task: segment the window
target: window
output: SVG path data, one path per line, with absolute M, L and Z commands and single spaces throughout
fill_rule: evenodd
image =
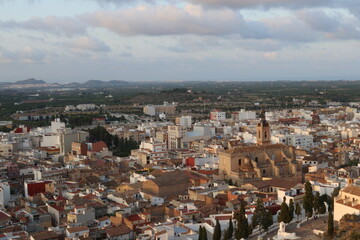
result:
M 239 159 L 238 162 L 239 165 L 241 165 L 241 159 Z
M 258 157 L 255 157 L 255 162 L 258 162 Z
M 263 174 L 267 173 L 266 172 L 265 168 L 263 171 Z

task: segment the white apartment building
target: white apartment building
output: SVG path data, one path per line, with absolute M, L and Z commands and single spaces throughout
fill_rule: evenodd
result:
M 82 111 L 94 110 L 96 109 L 96 105 L 94 104 L 80 104 L 76 106 L 76 109 Z
M 193 132 L 189 133 L 189 135 L 196 136 L 215 136 L 215 127 L 206 125 L 194 125 L 193 128 Z
M 177 103 L 175 102 L 171 103 L 165 102 L 164 103 L 163 105 L 154 105 L 150 104 L 146 105 L 143 109 L 144 114 L 151 116 L 155 116 L 160 114 L 163 113 L 167 115 L 171 115 L 175 114 Z
M 192 116 L 183 116 L 177 119 L 177 124 L 178 124 L 185 127 L 190 128 L 192 125 Z
M 140 147 L 141 150 L 145 150 L 145 149 L 155 153 L 156 152 L 163 152 L 167 151 L 167 147 L 165 143 L 159 142 L 154 142 L 152 138 L 150 141 L 151 142 L 141 142 Z
M 311 135 L 305 135 L 291 134 L 285 135 L 281 134 L 277 134 L 277 135 L 272 136 L 272 141 L 276 143 L 280 143 L 293 146 L 296 147 L 308 148 L 313 147 L 314 142 L 313 141 L 313 136 Z
M 210 112 L 210 120 L 217 121 L 221 121 L 226 119 L 226 113 L 224 112 L 222 112 L 218 110 L 213 110 L 215 111 Z
M 168 128 L 168 149 L 178 149 L 182 148 L 182 138 L 186 136 L 186 128 L 182 126 L 178 125 L 169 125 Z
M 10 187 L 8 183 L 9 182 L 1 182 L 0 185 L 0 205 L 5 206 L 7 205 L 10 200 L 10 195 L 11 197 L 10 191 Z
M 254 111 L 245 111 L 245 109 L 241 109 L 239 113 L 239 119 L 240 121 L 245 120 L 249 120 L 256 119 L 256 112 Z

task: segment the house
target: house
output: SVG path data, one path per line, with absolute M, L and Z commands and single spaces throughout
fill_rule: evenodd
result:
M 160 197 L 168 197 L 181 195 L 187 192 L 188 188 L 192 186 L 198 186 L 203 183 L 207 183 L 208 179 L 194 172 L 188 171 L 183 171 L 178 170 L 170 172 L 166 172 L 155 178 L 147 181 L 143 182 L 143 190 L 154 194 Z M 168 180 L 171 179 L 171 181 Z
M 63 236 L 62 236 L 57 233 L 53 231 L 40 231 L 42 232 L 38 232 L 31 234 L 30 239 L 31 240 L 59 240 L 63 239 Z
M 140 214 L 135 214 L 131 215 L 126 218 L 124 218 L 124 224 L 132 230 L 136 230 L 138 227 L 143 226 L 150 223 L 151 221 L 151 215 L 148 213 L 144 213 Z
M 89 228 L 86 226 L 78 226 L 80 227 L 75 227 L 67 228 L 66 231 L 66 239 L 69 240 L 81 237 L 85 237 L 84 238 L 89 236 Z
M 107 239 L 112 240 L 128 240 L 133 239 L 133 232 L 125 225 L 119 225 L 121 226 L 107 228 L 106 231 L 106 235 Z
M 341 190 L 340 190 L 339 194 L 334 200 L 334 220 L 336 221 L 340 221 L 340 220 L 343 216 L 347 214 L 351 214 L 360 215 L 360 187 L 350 185 Z

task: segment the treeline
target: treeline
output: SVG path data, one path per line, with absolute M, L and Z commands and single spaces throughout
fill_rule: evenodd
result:
M 71 115 L 66 118 L 65 116 L 62 118 L 61 119 L 71 127 L 71 128 L 81 126 L 90 125 L 92 124 L 92 120 L 93 118 L 97 118 L 104 117 L 103 115 L 97 114 L 80 114 L 78 115 Z
M 89 141 L 92 142 L 103 141 L 107 144 L 108 148 L 112 151 L 115 156 L 123 157 L 127 157 L 131 154 L 131 150 L 140 148 L 139 147 L 139 143 L 134 140 L 131 137 L 130 139 L 120 138 L 116 135 L 113 135 L 108 132 L 104 127 L 98 126 L 96 128 L 92 129 L 89 130 Z

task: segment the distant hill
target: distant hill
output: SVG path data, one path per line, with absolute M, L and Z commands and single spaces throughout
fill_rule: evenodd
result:
M 38 80 L 34 78 L 31 78 L 29 79 L 17 81 L 13 84 L 46 84 L 46 82 L 42 80 Z
M 0 82 L 0 86 L 9 85 L 13 83 L 10 82 Z
M 112 80 L 108 81 L 96 80 L 90 80 L 86 82 L 81 84 L 80 85 L 84 87 L 112 87 L 123 86 L 123 85 L 128 83 L 128 82 L 121 80 Z

